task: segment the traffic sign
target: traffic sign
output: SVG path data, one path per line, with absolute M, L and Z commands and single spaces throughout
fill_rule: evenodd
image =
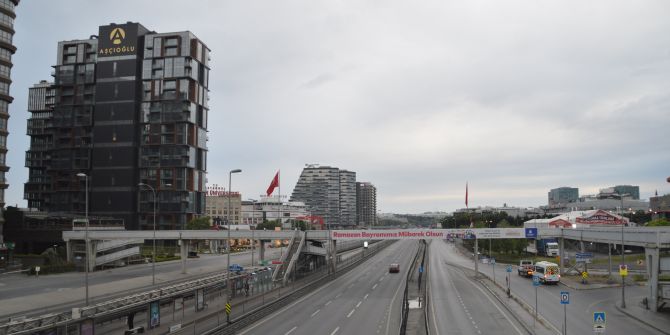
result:
M 525 237 L 528 238 L 537 238 L 537 228 L 525 228 Z
M 569 292 L 565 291 L 561 291 L 560 294 L 560 298 L 561 304 L 562 304 L 566 305 L 570 303 Z
M 225 308 L 226 314 L 230 315 L 231 311 L 231 305 L 228 301 L 228 303 L 226 303 Z
M 619 265 L 619 272 L 620 276 L 625 277 L 628 275 L 628 269 L 626 264 L 623 264 Z
M 586 253 L 576 253 L 575 258 L 576 262 L 592 263 L 591 262 L 592 258 L 593 260 L 593 255 L 592 253 L 588 253 L 584 252 Z
M 511 273 L 512 271 L 512 265 L 507 265 L 506 270 L 506 272 Z
M 593 314 L 594 326 L 593 325 L 594 332 L 599 333 L 603 333 L 605 332 L 606 324 L 606 313 L 604 312 L 594 312 Z
M 421 266 L 419 268 L 419 273 L 423 273 L 424 272 L 424 268 L 425 267 Z
M 535 276 L 533 278 L 533 286 L 539 286 L 541 285 L 539 277 Z
M 491 264 L 495 265 L 496 261 L 495 262 L 495 258 L 491 258 L 490 261 Z

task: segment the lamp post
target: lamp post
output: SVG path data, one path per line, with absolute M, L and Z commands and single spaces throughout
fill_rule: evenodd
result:
M 76 177 L 85 178 L 85 218 L 86 222 L 85 229 L 85 302 L 87 307 L 89 304 L 89 256 L 89 232 L 88 201 L 88 175 L 84 173 L 77 173 Z
M 153 195 L 154 204 L 153 205 L 153 240 L 152 263 L 152 286 L 155 286 L 155 268 L 156 258 L 155 260 L 156 254 L 156 204 L 157 200 L 156 191 L 154 187 L 145 183 L 139 183 L 138 186 L 140 187 L 144 186 L 148 188 L 152 191 Z
M 231 195 L 232 195 L 231 191 L 232 173 L 239 173 L 243 171 L 240 169 L 235 169 L 230 171 L 229 172 L 228 205 L 227 240 L 228 249 L 227 258 L 226 277 L 228 284 L 228 292 L 229 290 L 228 300 L 229 302 L 232 295 L 232 289 L 230 279 L 230 255 L 231 251 L 230 244 L 230 232 L 231 226 L 230 228 L 231 206 Z
M 620 194 L 621 205 L 620 209 L 621 221 L 622 219 L 621 228 L 621 265 L 625 264 L 625 259 L 624 232 L 624 227 L 625 221 L 622 214 L 623 208 L 623 194 Z M 625 297 L 625 276 L 621 276 L 622 282 L 622 299 L 621 306 L 622 308 L 626 308 Z

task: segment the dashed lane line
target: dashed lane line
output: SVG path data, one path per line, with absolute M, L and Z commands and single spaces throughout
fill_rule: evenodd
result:
M 316 311 L 312 313 L 310 317 L 313 317 L 320 312 L 320 309 L 316 310 Z
M 290 334 L 297 329 L 297 326 L 294 326 L 294 327 L 284 334 L 284 335 L 288 335 Z
M 352 309 L 348 314 L 346 317 L 349 318 L 352 316 L 355 311 L 355 309 Z
M 330 335 L 334 335 L 339 331 L 340 327 L 338 327 L 340 326 L 336 327 Z

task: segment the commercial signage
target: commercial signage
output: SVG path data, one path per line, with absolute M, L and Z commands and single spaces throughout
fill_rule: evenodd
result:
M 98 57 L 109 57 L 129 55 L 133 55 L 137 54 L 138 28 L 139 28 L 138 24 L 128 23 L 128 24 L 101 26 L 99 27 L 98 46 Z
M 241 197 L 240 193 L 238 192 L 233 192 L 225 191 L 225 188 L 220 186 L 216 184 L 215 184 L 211 186 L 207 186 L 207 191 L 206 195 L 209 196 L 219 196 L 224 197 L 228 196 L 237 197 Z
M 490 239 L 525 238 L 524 228 L 481 228 L 479 229 L 400 229 L 378 230 L 335 230 L 331 231 L 331 238 L 334 240 L 367 240 L 371 239 L 378 240 L 406 240 L 429 239 L 444 239 L 455 236 L 461 238 L 470 238 L 474 237 L 484 239 Z
M 599 224 L 620 225 L 626 222 L 604 211 L 600 210 L 592 215 L 585 217 L 578 217 L 574 220 L 578 223 L 587 224 Z
M 531 239 L 537 238 L 537 228 L 525 228 L 525 237 L 528 238 L 533 238 Z
M 153 329 L 158 327 L 160 324 L 160 308 L 159 301 L 152 301 L 154 302 L 150 302 L 149 311 L 149 329 Z

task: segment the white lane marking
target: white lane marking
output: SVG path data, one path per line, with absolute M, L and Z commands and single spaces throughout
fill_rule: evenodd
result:
M 348 314 L 346 317 L 348 318 L 352 317 L 351 316 L 355 311 L 355 309 L 352 309 Z
M 379 280 L 380 282 L 384 280 L 385 277 L 381 277 Z
M 366 300 L 368 298 L 369 294 L 367 294 L 364 296 L 364 300 Z
M 338 325 L 337 329 L 336 327 L 335 330 L 332 331 L 330 335 L 332 335 L 336 334 L 339 330 L 340 329 Z
M 356 308 L 357 308 L 361 305 L 362 301 L 360 301 L 356 304 Z
M 332 300 L 330 300 L 326 303 L 325 304 L 324 306 L 327 306 L 332 303 Z
M 337 294 L 335 298 L 339 298 L 342 294 L 343 293 L 338 293 L 340 294 Z
M 467 282 L 469 282 L 481 292 L 491 303 L 505 318 L 512 326 L 517 332 L 519 335 L 523 335 L 523 333 L 519 329 L 512 321 L 509 317 L 494 301 L 483 289 L 476 284 L 470 281 Z
M 375 284 L 372 288 L 373 291 L 377 286 L 379 284 Z
M 295 327 L 294 327 L 284 334 L 285 335 L 287 335 L 291 333 L 298 328 L 297 327 L 296 325 Z
M 320 308 L 319 310 L 316 310 L 316 311 L 312 313 L 310 317 L 313 317 L 320 312 Z

